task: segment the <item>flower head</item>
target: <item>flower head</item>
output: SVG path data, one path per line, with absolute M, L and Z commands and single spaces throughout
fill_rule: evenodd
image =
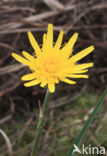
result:
M 22 57 L 12 52 L 12 56 L 18 61 L 26 65 L 30 68 L 31 72 L 30 74 L 25 75 L 20 78 L 24 81 L 29 81 L 23 84 L 27 87 L 28 87 L 40 84 L 41 87 L 45 87 L 47 84 L 50 91 L 50 92 L 54 92 L 55 90 L 55 84 L 59 83 L 60 80 L 70 84 L 75 84 L 76 82 L 70 79 L 73 78 L 88 78 L 88 74 L 83 74 L 88 71 L 88 68 L 93 66 L 93 63 L 91 63 L 77 64 L 77 60 L 78 61 L 90 53 L 94 50 L 94 46 L 91 46 L 85 49 L 74 55 L 72 54 L 73 50 L 73 47 L 77 39 L 78 35 L 78 33 L 74 33 L 74 35 L 73 35 L 65 46 L 61 48 L 61 45 L 63 37 L 63 31 L 61 31 L 55 44 L 54 46 L 53 42 L 53 25 L 49 23 L 47 34 L 43 34 L 43 44 L 41 49 L 33 36 L 31 32 L 28 32 L 28 36 L 35 53 L 33 56 L 28 53 L 24 51 L 22 53 L 24 57 Z

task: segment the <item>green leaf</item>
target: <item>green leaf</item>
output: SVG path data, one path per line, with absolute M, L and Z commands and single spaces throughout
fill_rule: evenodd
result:
M 74 144 L 77 145 L 80 143 L 87 131 L 89 126 L 90 126 L 96 114 L 101 107 L 101 105 L 102 105 L 107 94 L 107 87 L 104 92 L 98 102 L 95 108 L 89 117 L 85 124 L 80 132 L 80 133 L 75 140 L 73 144 L 70 148 L 67 154 L 65 155 L 68 156 L 72 156 L 73 154 L 72 153 L 74 149 Z

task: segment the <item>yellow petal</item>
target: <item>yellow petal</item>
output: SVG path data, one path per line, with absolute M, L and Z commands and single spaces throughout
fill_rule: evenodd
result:
M 68 79 L 66 78 L 65 78 L 61 79 L 61 80 L 69 84 L 76 84 L 76 82 Z
M 78 35 L 78 33 L 75 33 L 70 39 L 68 42 L 64 47 L 65 48 L 61 48 L 63 49 L 61 50 L 63 54 L 64 52 L 65 57 L 67 57 L 67 58 L 72 54 L 73 48 L 74 45 L 77 39 Z
M 41 87 L 45 87 L 47 84 L 47 82 L 45 81 L 40 84 Z
M 22 53 L 24 56 L 25 57 L 30 61 L 34 63 L 35 63 L 36 59 L 31 55 L 28 53 L 24 51 Z
M 80 73 L 84 73 L 88 72 L 88 69 L 84 70 L 77 69 L 75 70 L 76 69 L 72 70 L 71 74 L 72 72 L 73 74 L 76 73 L 76 74 Z
M 56 42 L 55 47 L 57 49 L 59 49 L 61 46 L 62 41 L 63 37 L 63 31 L 61 31 Z
M 12 55 L 15 59 L 23 64 L 28 65 L 30 65 L 30 62 L 26 59 L 18 55 L 19 54 L 12 53 Z
M 32 73 L 25 75 L 20 78 L 24 81 L 31 80 L 36 78 L 36 74 Z
M 47 35 L 45 33 L 43 36 L 43 44 L 42 49 L 45 53 L 47 50 L 47 45 L 48 47 L 47 42 Z
M 82 63 L 84 64 L 79 64 L 74 66 L 73 69 L 73 71 L 79 70 L 83 70 L 88 68 L 93 67 L 94 64 L 92 63 Z
M 24 84 L 25 87 L 28 87 L 36 85 L 40 83 L 41 82 L 37 79 L 35 80 L 33 80 L 29 82 L 25 83 Z
M 52 93 L 55 92 L 55 84 L 54 83 L 50 83 L 49 82 L 48 87 L 51 93 L 52 91 Z
M 49 48 L 53 46 L 53 25 L 52 24 L 48 24 L 47 39 L 47 40 Z
M 54 79 L 54 81 L 57 85 L 59 82 L 59 80 L 58 79 Z
M 72 75 L 68 75 L 68 77 L 73 78 L 88 78 L 90 76 L 86 75 L 76 75 L 70 74 Z
M 90 53 L 95 49 L 94 46 L 91 46 L 87 48 L 76 54 L 69 59 L 69 61 L 71 61 L 75 62 L 81 59 L 86 56 Z
M 35 52 L 36 56 L 38 56 L 41 52 L 41 50 L 37 42 L 31 32 L 28 32 L 28 34 L 29 40 Z

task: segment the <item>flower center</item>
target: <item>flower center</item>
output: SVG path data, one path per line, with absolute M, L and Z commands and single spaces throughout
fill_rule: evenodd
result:
M 54 74 L 59 70 L 59 66 L 57 62 L 55 61 L 48 61 L 50 62 L 47 61 L 44 66 L 45 73 L 46 72 L 50 74 Z

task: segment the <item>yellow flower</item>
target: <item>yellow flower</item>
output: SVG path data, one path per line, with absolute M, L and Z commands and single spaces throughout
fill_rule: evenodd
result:
M 66 45 L 62 48 L 61 49 L 61 45 L 63 37 L 63 31 L 61 31 L 55 45 L 53 43 L 53 25 L 51 24 L 49 24 L 47 34 L 44 34 L 43 37 L 43 44 L 41 49 L 33 36 L 31 32 L 28 32 L 28 36 L 31 44 L 34 50 L 35 55 L 33 56 L 28 53 L 24 51 L 22 53 L 24 57 L 22 57 L 14 53 L 12 53 L 12 56 L 18 61 L 26 65 L 30 68 L 31 72 L 32 73 L 22 76 L 21 80 L 22 79 L 24 81 L 30 81 L 26 83 L 23 84 L 27 87 L 33 86 L 39 84 L 40 84 L 41 87 L 45 87 L 47 84 L 50 91 L 50 92 L 54 92 L 55 90 L 55 84 L 59 83 L 60 80 L 70 84 L 75 84 L 76 82 L 71 80 L 71 78 L 88 78 L 88 75 L 83 73 L 85 73 L 89 70 L 86 68 L 92 67 L 93 65 L 93 63 L 89 63 L 79 64 L 75 63 L 90 53 L 94 50 L 94 46 L 91 46 L 85 49 L 74 55 L 72 54 L 73 50 L 73 47 L 77 39 L 78 35 L 78 33 L 74 33 L 74 34 L 70 39 Z

